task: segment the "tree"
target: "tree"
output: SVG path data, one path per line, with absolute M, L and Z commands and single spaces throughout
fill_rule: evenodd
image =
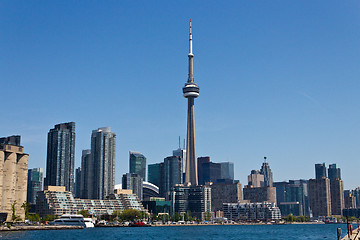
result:
M 120 210 L 115 210 L 112 215 L 113 219 L 120 220 L 121 218 L 121 214 L 122 214 Z
M 40 219 L 39 215 L 35 213 L 36 214 L 29 214 L 28 216 L 28 220 L 30 220 L 32 222 L 39 222 L 40 220 Z
M 58 218 L 57 217 L 56 215 L 47 215 L 41 220 L 45 221 L 49 221 L 47 222 L 52 221 Z
M 89 217 L 89 213 L 88 210 L 81 210 L 77 213 L 83 215 L 84 218 L 88 218 Z
M 126 221 L 135 221 L 133 220 L 137 219 L 141 217 L 141 212 L 139 210 L 133 209 L 126 209 L 128 210 L 124 210 L 121 215 L 121 219 L 125 220 Z
M 17 203 L 16 199 L 11 206 L 12 210 L 12 220 L 13 222 L 20 221 L 21 221 L 21 219 L 19 215 L 16 215 L 16 207 L 15 207 Z
M 31 204 L 26 201 L 25 200 L 21 207 L 24 209 L 25 213 L 25 218 L 28 219 L 29 215 L 30 205 Z
M 205 219 L 205 221 L 211 221 L 211 213 L 210 212 L 206 212 L 204 217 Z
M 177 212 L 175 212 L 174 217 L 174 221 L 177 222 L 181 219 L 181 215 Z

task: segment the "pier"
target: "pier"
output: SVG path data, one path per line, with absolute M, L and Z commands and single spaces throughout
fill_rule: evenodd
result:
M 349 232 L 349 234 L 347 233 L 342 240 L 356 240 L 360 239 L 360 227 L 358 228 L 353 230 L 351 235 Z

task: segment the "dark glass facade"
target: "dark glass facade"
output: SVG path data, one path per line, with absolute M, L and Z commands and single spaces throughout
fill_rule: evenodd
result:
M 75 122 L 70 122 L 68 123 L 63 123 L 56 125 L 52 130 L 51 128 L 48 134 L 47 155 L 45 186 L 65 186 L 67 191 L 74 192 L 74 170 L 75 148 Z
M 35 168 L 33 169 L 29 169 L 28 172 L 27 192 L 27 202 L 31 204 L 36 204 L 36 198 L 37 192 L 42 191 L 43 181 L 43 169 L 41 168 Z
M 146 157 L 142 154 L 138 152 L 129 151 L 130 158 L 129 156 L 129 163 L 130 173 L 135 173 L 140 175 L 141 178 L 142 176 L 143 181 L 145 181 L 146 169 Z

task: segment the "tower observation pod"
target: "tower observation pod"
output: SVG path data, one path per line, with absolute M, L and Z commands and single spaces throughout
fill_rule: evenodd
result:
M 197 166 L 196 154 L 195 133 L 195 118 L 194 103 L 194 99 L 199 96 L 199 88 L 194 81 L 193 74 L 193 58 L 194 56 L 192 50 L 192 37 L 191 18 L 190 20 L 190 24 L 189 47 L 189 51 L 188 58 L 189 64 L 188 75 L 188 79 L 183 88 L 183 96 L 188 99 L 188 104 L 187 127 L 187 136 L 186 155 L 187 153 L 186 162 L 185 180 L 184 184 L 188 186 L 194 186 L 198 185 Z

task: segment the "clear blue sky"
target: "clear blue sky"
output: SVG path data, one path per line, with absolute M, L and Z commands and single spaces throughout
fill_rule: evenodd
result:
M 178 147 L 178 136 L 185 137 L 187 100 L 182 96 L 182 88 L 187 78 L 188 30 L 189 18 L 193 20 L 194 55 L 194 78 L 200 87 L 200 97 L 195 101 L 197 156 L 210 156 L 213 162 L 230 161 L 235 162 L 235 175 L 244 186 L 251 170 L 260 168 L 264 156 L 268 157 L 275 181 L 314 177 L 314 163 L 337 163 L 341 169 L 346 190 L 359 186 L 360 104 L 360 1 L 252 1 L 0 1 L 0 81 L 1 99 L 0 136 L 20 134 L 26 152 L 30 153 L 29 166 L 45 168 L 47 133 L 56 123 L 76 121 L 76 166 L 80 166 L 81 150 L 89 148 L 91 131 L 99 127 L 110 126 L 117 135 L 116 170 L 116 183 L 120 183 L 122 174 L 128 171 L 128 150 L 141 151 L 151 163 L 160 162 Z

